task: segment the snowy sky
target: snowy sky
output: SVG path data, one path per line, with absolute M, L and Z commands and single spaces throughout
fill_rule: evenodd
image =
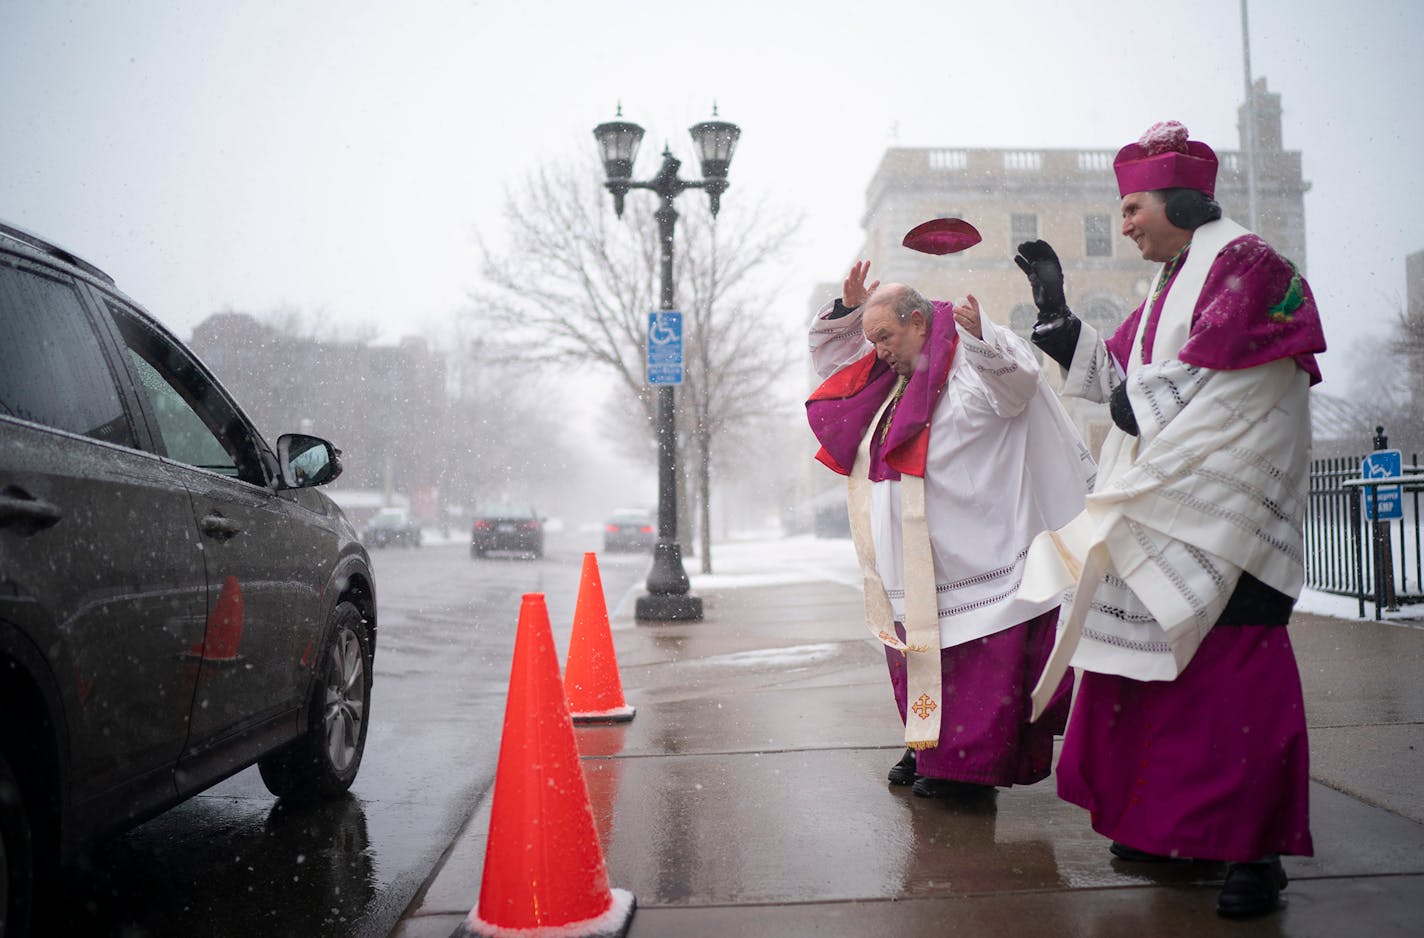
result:
M 665 140 L 696 171 L 687 126 L 708 116 L 713 102 L 744 130 L 724 204 L 753 192 L 805 213 L 807 224 L 785 276 L 784 314 L 798 321 L 813 284 L 841 277 L 859 243 L 864 191 L 886 145 L 1116 148 L 1161 119 L 1177 119 L 1221 150 L 1237 148 L 1236 112 L 1244 87 L 1239 0 L 1168 4 L 1050 0 L 966 2 L 606 2 L 484 0 L 164 2 L 0 0 L 0 217 L 44 234 L 95 262 L 182 336 L 214 310 L 290 307 L 378 327 L 384 337 L 441 330 L 479 281 L 472 232 L 498 239 L 503 188 L 532 165 L 593 149 L 592 128 L 623 102 L 625 116 L 648 128 L 637 175 L 650 176 Z M 1253 72 L 1283 96 L 1285 145 L 1304 153 L 1309 270 L 1335 351 L 1383 329 L 1404 298 L 1404 255 L 1424 248 L 1424 185 L 1421 181 L 1424 5 L 1416 0 L 1250 0 Z

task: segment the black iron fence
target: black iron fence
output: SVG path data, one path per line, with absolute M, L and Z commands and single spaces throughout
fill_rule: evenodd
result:
M 1410 603 L 1424 603 L 1424 553 L 1421 549 L 1420 501 L 1424 491 L 1424 471 L 1420 467 L 1418 453 L 1406 459 L 1399 477 L 1365 480 L 1362 476 L 1362 456 L 1312 460 L 1304 533 L 1306 585 L 1317 590 L 1357 598 L 1362 618 L 1367 601 L 1373 604 L 1376 619 L 1382 610 Z M 1366 500 L 1378 499 L 1387 486 L 1399 486 L 1400 518 L 1371 522 Z

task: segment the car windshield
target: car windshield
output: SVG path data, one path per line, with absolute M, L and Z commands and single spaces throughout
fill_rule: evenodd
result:
M 380 511 L 371 518 L 370 524 L 374 526 L 387 526 L 398 525 L 404 521 L 404 513 L 397 510 Z

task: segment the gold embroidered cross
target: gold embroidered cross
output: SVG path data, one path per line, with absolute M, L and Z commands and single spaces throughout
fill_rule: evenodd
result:
M 911 708 L 922 720 L 928 719 L 937 708 L 936 702 L 926 694 L 922 694 L 920 698 L 915 702 Z

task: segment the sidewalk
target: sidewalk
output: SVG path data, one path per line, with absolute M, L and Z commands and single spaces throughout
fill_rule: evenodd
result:
M 881 651 L 864 632 L 859 588 L 845 566 L 820 562 L 821 543 L 810 540 L 749 559 L 762 576 L 693 578 L 706 612 L 699 624 L 635 625 L 627 602 L 611 611 L 625 697 L 638 711 L 631 724 L 576 729 L 612 886 L 631 891 L 638 902 L 629 938 L 722 936 L 1033 935 L 1146 937 L 1215 935 L 1330 936 L 1367 933 L 1373 938 L 1419 934 L 1424 917 L 1424 628 L 1297 613 L 1291 628 L 1304 682 L 1312 752 L 1312 821 L 1317 857 L 1285 859 L 1291 883 L 1281 912 L 1249 923 L 1220 920 L 1213 911 L 1221 866 L 1203 863 L 1148 870 L 1112 861 L 1084 811 L 1057 799 L 1052 781 L 1000 791 L 992 801 L 973 807 L 920 798 L 885 782 L 885 773 L 904 750 Z M 392 938 L 447 938 L 477 903 L 489 817 L 487 796 L 396 929 Z

